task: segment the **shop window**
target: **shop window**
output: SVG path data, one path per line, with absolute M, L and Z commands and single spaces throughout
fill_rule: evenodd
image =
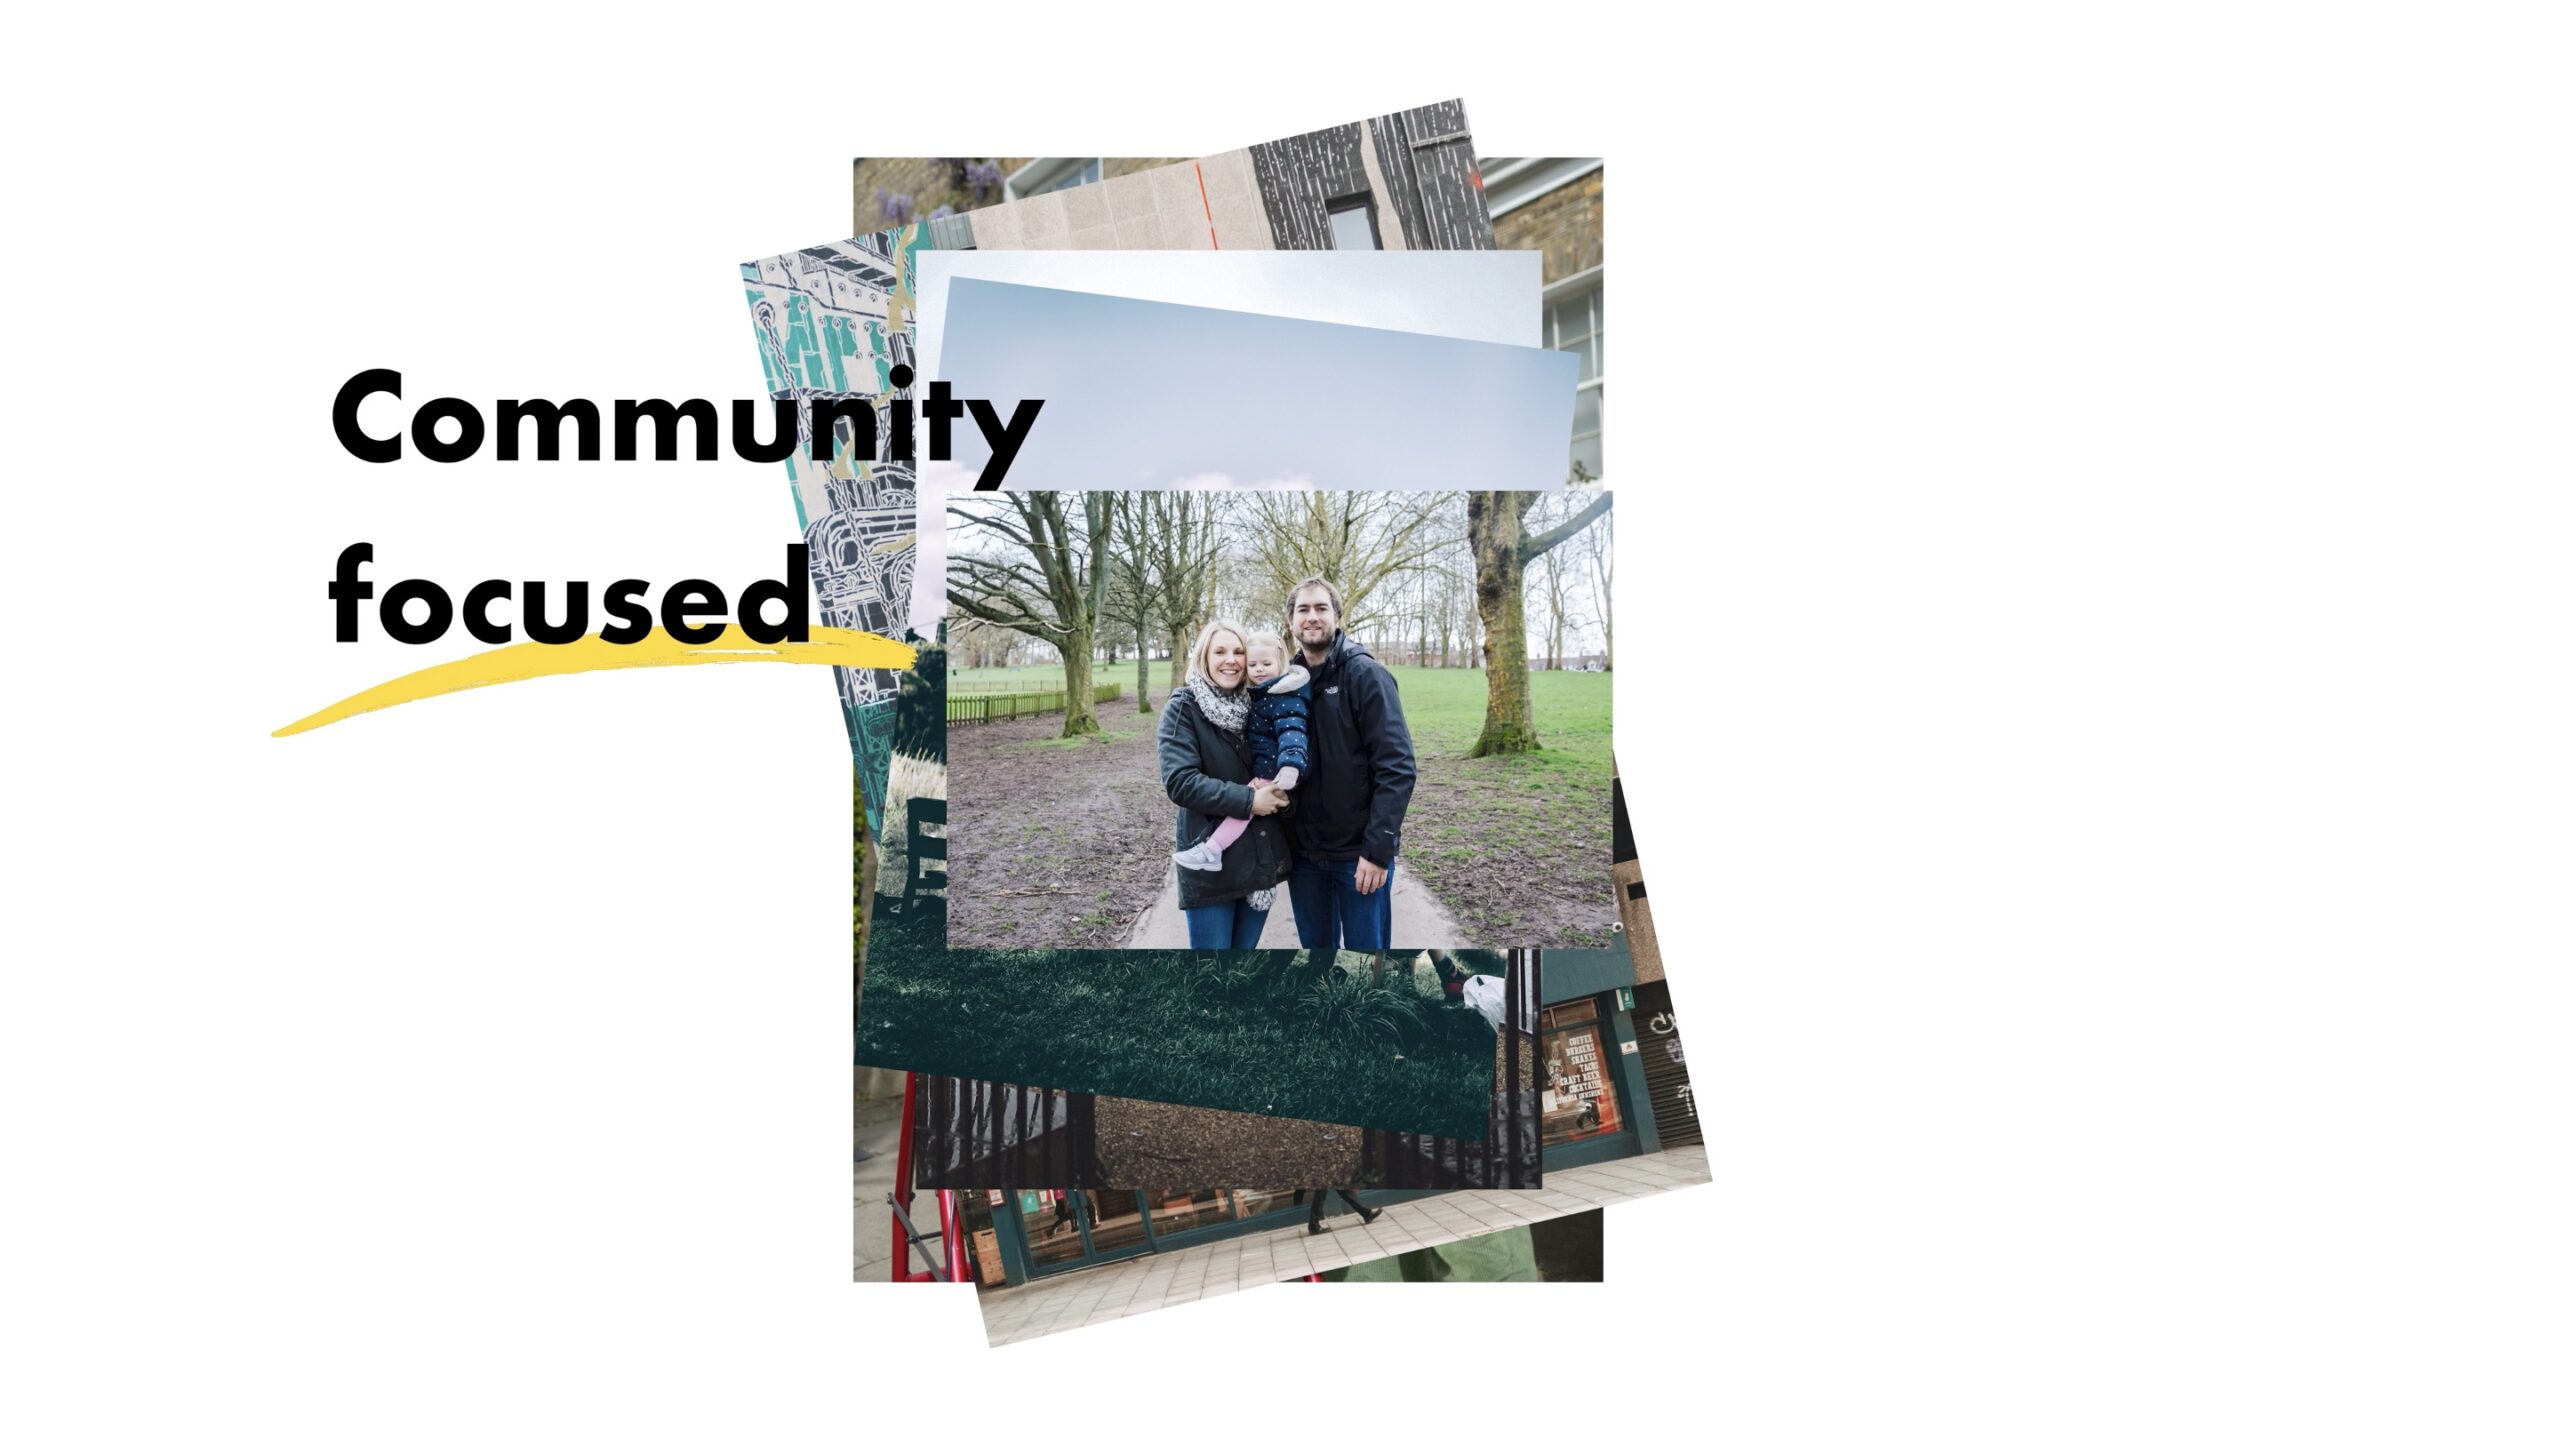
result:
M 1145 1195 L 1135 1191 L 1085 1189 L 1086 1209 L 1095 1248 L 1100 1253 L 1110 1253 L 1147 1247 L 1149 1241 L 1143 1209 Z
M 1234 1215 L 1239 1219 L 1256 1217 L 1284 1210 L 1302 1204 L 1306 1199 L 1305 1190 L 1253 1189 L 1230 1190 L 1230 1199 Z
M 1034 1268 L 1050 1268 L 1083 1258 L 1083 1240 L 1078 1215 L 1067 1190 L 1017 1190 L 1014 1195 L 1022 1220 L 1030 1262 Z
M 1540 1096 L 1543 1135 L 1548 1145 L 1569 1144 L 1619 1133 L 1624 1126 L 1618 1098 L 1609 1073 L 1606 1034 L 1596 1000 L 1586 999 L 1545 1009 L 1540 1040 L 1544 1050 L 1546 1082 Z
M 960 1190 L 959 1205 L 965 1244 L 972 1258 L 977 1282 L 981 1287 L 1001 1286 L 1006 1280 L 1000 1245 L 994 1230 L 993 1213 L 1004 1201 L 1002 1190 Z M 919 1199 L 929 1198 L 930 1194 L 918 1194 Z
M 1220 1190 L 1187 1190 L 1183 1191 L 1149 1191 L 1148 1195 L 1154 1235 L 1157 1240 L 1232 1220 L 1235 1216 L 1229 1204 L 1227 1192 Z

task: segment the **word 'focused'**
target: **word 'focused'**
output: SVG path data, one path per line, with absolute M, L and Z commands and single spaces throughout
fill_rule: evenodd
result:
M 581 579 L 563 584 L 559 612 L 554 614 L 549 583 L 490 579 L 471 585 L 458 603 L 447 589 L 431 580 L 410 577 L 390 584 L 381 594 L 377 612 L 383 632 L 402 644 L 427 644 L 447 634 L 457 617 L 471 637 L 492 645 L 511 644 L 519 624 L 528 642 L 565 645 L 586 636 L 590 619 L 590 585 Z M 757 644 L 807 643 L 810 629 L 807 545 L 795 543 L 787 546 L 786 577 L 750 582 L 737 596 L 736 623 Z M 655 618 L 679 643 L 704 644 L 718 637 L 726 626 L 727 598 L 715 583 L 687 578 L 667 587 Z M 374 545 L 360 541 L 342 550 L 328 592 L 335 608 L 337 642 L 357 642 L 363 602 L 375 598 L 376 586 L 358 572 L 374 560 Z M 652 612 L 641 600 L 651 586 L 643 579 L 617 579 L 602 586 L 600 608 L 609 621 L 597 635 L 608 643 L 637 644 L 652 628 Z M 770 604 L 781 603 L 784 617 L 777 623 L 765 619 Z M 504 603 L 512 619 L 500 618 L 496 607 Z

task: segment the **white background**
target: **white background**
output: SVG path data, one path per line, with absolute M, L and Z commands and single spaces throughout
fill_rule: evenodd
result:
M 227 7 L 16 16 L 9 45 L 9 365 L 7 983 L 0 996 L 0 1423 L 14 1432 L 805 1432 L 964 1422 L 1083 1432 L 1139 1427 L 1783 1431 L 2549 1431 L 2554 1413 L 2555 360 L 2552 37 L 2527 6 L 1773 7 L 1770 17 L 1614 23 L 1595 5 L 1495 14 L 1181 7 L 1156 16 L 942 7 L 561 15 L 524 5 L 254 17 Z M 846 233 L 851 155 L 1205 153 L 1454 94 L 1468 99 L 1480 153 L 1608 156 L 1610 476 L 1626 511 L 1618 735 L 1720 1181 L 1612 1212 L 1603 1289 L 1267 1291 L 988 1353 L 968 1293 L 849 1285 L 846 752 L 823 673 L 764 666 L 547 679 L 269 739 L 281 722 L 443 652 L 332 643 L 323 586 L 340 545 L 375 541 L 385 577 L 764 576 L 791 535 L 782 476 L 742 464 L 363 466 L 331 444 L 328 402 L 347 374 L 389 364 L 424 397 L 757 395 L 736 261 Z

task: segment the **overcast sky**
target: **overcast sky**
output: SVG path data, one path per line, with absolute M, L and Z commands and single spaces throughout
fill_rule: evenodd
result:
M 925 378 L 938 374 L 949 283 L 956 279 L 978 279 L 1534 347 L 1543 344 L 1542 260 L 1535 250 L 1363 251 L 1261 251 L 929 250 L 919 252 L 916 283 L 919 345 Z
M 1021 398 L 1047 401 L 1004 484 L 1024 488 L 1137 488 L 1167 486 L 1462 489 L 1557 488 L 1564 476 L 1577 361 L 1570 355 L 1532 348 L 955 277 L 945 309 L 939 369 L 958 397 L 992 400 L 1006 417 Z M 952 464 L 975 472 L 988 455 L 974 422 L 955 423 Z

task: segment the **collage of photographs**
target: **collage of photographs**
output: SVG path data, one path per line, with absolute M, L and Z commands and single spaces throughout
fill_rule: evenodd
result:
M 823 623 L 906 635 L 920 653 L 912 672 L 838 671 L 856 761 L 859 886 L 854 1213 L 857 1280 L 975 1283 L 990 1343 L 1008 1343 L 1274 1281 L 1598 1281 L 1605 1205 L 1708 1181 L 1703 1137 L 1612 748 L 1614 496 L 1603 466 L 1602 161 L 1480 158 L 1454 100 L 1197 160 L 861 159 L 854 170 L 856 236 L 741 267 L 768 389 L 776 398 L 893 401 L 938 381 L 1003 408 L 1040 399 L 1040 429 L 999 461 L 965 428 L 950 458 L 911 464 L 801 446 L 790 469 Z
M 468 2 L 431 11 L 32 6 L 18 19 L 18 437 L 12 897 L 26 918 L 0 1001 L 9 1182 L 0 1435 L 413 1432 L 861 1434 L 1028 1413 L 1066 1437 L 1151 1426 L 1712 1425 L 1720 1435 L 2559 1433 L 2560 1166 L 2536 1142 L 2560 1093 L 2559 799 L 2560 299 L 2560 10 L 2548 5 L 1782 6 L 1310 15 L 1184 5 L 769 12 Z

